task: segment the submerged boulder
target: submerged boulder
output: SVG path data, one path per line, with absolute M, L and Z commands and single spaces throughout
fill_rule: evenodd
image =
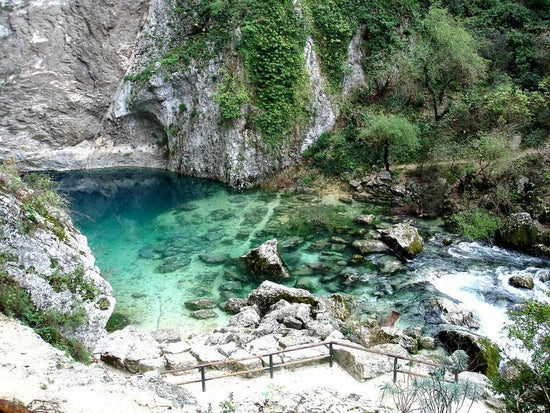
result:
M 406 223 L 399 223 L 387 229 L 380 229 L 379 232 L 383 240 L 394 252 L 399 258 L 412 259 L 423 250 L 423 241 L 416 228 Z
M 371 239 L 361 239 L 353 242 L 352 246 L 356 249 L 362 254 L 364 255 L 376 253 L 385 253 L 390 251 L 390 248 L 383 242 L 379 240 Z
M 212 309 L 216 307 L 217 303 L 216 299 L 211 298 L 207 298 L 203 297 L 204 298 L 200 298 L 189 300 L 184 303 L 185 307 L 191 310 L 197 310 Z
M 215 253 L 208 253 L 202 254 L 199 256 L 201 260 L 202 261 L 208 264 L 221 264 L 228 260 L 229 258 L 229 254 L 225 253 L 213 252 Z
M 267 241 L 258 247 L 252 250 L 247 254 L 240 258 L 245 261 L 252 276 L 258 280 L 279 280 L 289 278 L 290 275 L 286 267 L 281 258 L 278 245 L 278 241 L 274 238 Z
M 373 224 L 376 218 L 375 215 L 371 214 L 364 214 L 366 215 L 361 215 L 356 217 L 355 220 L 358 224 L 368 226 Z

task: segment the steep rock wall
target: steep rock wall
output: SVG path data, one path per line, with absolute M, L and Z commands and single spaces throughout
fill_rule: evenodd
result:
M 0 158 L 14 157 L 24 169 L 73 169 L 86 167 L 95 138 L 102 129 L 102 120 L 131 57 L 137 36 L 148 8 L 148 0 L 5 0 L 1 2 L 0 17 Z
M 235 187 L 244 187 L 256 184 L 265 176 L 296 161 L 304 150 L 317 140 L 320 134 L 331 129 L 336 121 L 332 105 L 323 87 L 323 81 L 311 38 L 305 42 L 304 56 L 308 87 L 308 112 L 312 114 L 303 128 L 288 134 L 283 144 L 275 148 L 266 144 L 260 133 L 251 128 L 247 118 L 256 109 L 250 105 L 243 105 L 240 118 L 229 121 L 223 119 L 215 97 L 227 57 L 222 53 L 202 64 L 193 60 L 187 70 L 169 73 L 159 61 L 166 52 L 162 45 L 170 44 L 175 35 L 174 28 L 181 24 L 173 12 L 174 4 L 169 1 L 153 0 L 148 20 L 135 55 L 135 59 L 127 74 L 138 74 L 154 61 L 154 73 L 145 83 L 122 81 L 109 114 L 108 145 L 120 140 L 119 136 L 143 136 L 151 132 L 158 145 L 164 148 L 169 169 L 188 175 L 211 178 L 226 182 Z M 236 71 L 243 71 L 242 63 L 238 62 Z
M 335 121 L 335 109 L 323 87 L 324 82 L 311 38 L 306 39 L 303 53 L 307 95 L 305 106 L 308 118 L 285 136 L 282 144 L 274 148 L 248 122 L 249 115 L 258 109 L 249 104 L 242 105 L 242 117 L 229 121 L 221 117 L 219 104 L 213 101 L 228 57 L 221 53 L 204 63 L 192 61 L 186 70 L 167 72 L 158 61 L 165 55 L 171 39 L 182 34 L 177 29 L 175 9 L 180 3 L 170 0 L 18 0 L 3 0 L 0 16 L 0 159 L 15 158 L 23 170 L 59 170 L 127 166 L 166 168 L 185 174 L 216 179 L 238 188 L 257 184 L 263 177 L 295 162 L 306 148 L 316 141 L 320 134 L 331 129 Z M 157 59 L 154 74 L 143 84 L 124 80 L 125 76 L 138 73 Z M 189 0 L 183 2 L 192 9 L 201 2 Z M 301 14 L 301 3 L 296 2 L 296 13 Z M 238 71 L 245 71 L 241 61 Z
M 95 259 L 87 243 L 87 239 L 73 225 L 70 218 L 63 210 L 51 206 L 44 212 L 39 210 L 34 191 L 21 184 L 17 177 L 0 171 L 0 284 L 11 282 L 28 293 L 31 302 L 37 310 L 53 312 L 61 317 L 71 318 L 73 322 L 61 325 L 61 334 L 69 338 L 75 338 L 88 348 L 93 348 L 98 340 L 107 333 L 104 328 L 114 308 L 115 300 L 112 296 L 112 289 L 95 265 Z

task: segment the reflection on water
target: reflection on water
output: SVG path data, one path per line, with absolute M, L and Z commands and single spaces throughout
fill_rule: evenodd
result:
M 318 295 L 342 291 L 360 297 L 362 311 L 385 315 L 393 309 L 403 314 L 400 325 L 424 324 L 431 295 L 445 295 L 458 299 L 473 311 L 482 324 L 482 331 L 494 339 L 499 335 L 507 307 L 533 297 L 544 297 L 545 285 L 540 279 L 550 266 L 548 261 L 474 243 L 457 242 L 448 248 L 442 244 L 444 234 L 438 222 L 415 222 L 426 240 L 425 251 L 412 262 L 402 263 L 390 255 L 374 254 L 359 262 L 351 245 L 354 240 L 375 235 L 374 229 L 359 228 L 353 218 L 361 213 L 376 213 L 378 225 L 388 225 L 401 219 L 385 216 L 379 208 L 363 204 L 345 205 L 329 196 L 289 195 L 258 191 L 236 193 L 213 181 L 181 177 L 168 172 L 144 170 L 103 170 L 59 174 L 56 178 L 70 198 L 74 221 L 86 236 L 100 268 L 113 287 L 118 311 L 129 317 L 133 323 L 147 330 L 177 326 L 185 333 L 209 329 L 226 323 L 227 315 L 218 308 L 208 314 L 214 318 L 199 320 L 190 317 L 191 311 L 184 306 L 185 301 L 200 297 L 211 297 L 222 303 L 231 297 L 245 297 L 256 285 L 247 274 L 237 257 L 275 236 L 280 242 L 283 258 L 293 276 L 284 284 L 308 289 Z M 507 281 L 510 276 L 519 273 L 532 275 L 537 283 L 534 291 L 520 290 L 510 287 Z

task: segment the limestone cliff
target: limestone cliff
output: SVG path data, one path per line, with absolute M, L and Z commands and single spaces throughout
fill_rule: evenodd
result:
M 14 157 L 24 169 L 54 169 L 58 170 L 84 168 L 89 165 L 89 158 L 94 157 L 94 139 L 102 130 L 103 119 L 119 83 L 130 61 L 138 33 L 148 10 L 148 0 L 2 0 L 0 12 L 0 158 Z M 118 142 L 121 147 L 128 141 Z
M 67 338 L 76 339 L 89 349 L 106 333 L 104 329 L 115 305 L 111 287 L 94 264 L 95 260 L 84 236 L 75 228 L 64 210 L 55 205 L 56 196 L 47 189 L 30 189 L 13 174 L 0 171 L 0 309 L 8 314 L 23 318 L 27 317 L 30 324 L 39 324 L 39 328 L 51 327 Z
M 242 34 L 238 23 L 232 29 L 231 45 L 207 56 L 192 55 L 186 65 L 173 60 L 173 50 L 178 47 L 176 40 L 207 31 L 208 27 L 197 28 L 201 22 L 203 2 L 196 0 L 114 0 L 3 0 L 0 20 L 0 159 L 15 158 L 23 170 L 59 170 L 125 166 L 139 166 L 165 168 L 190 175 L 217 179 L 236 187 L 255 185 L 266 175 L 296 161 L 304 150 L 334 125 L 336 108 L 329 98 L 312 39 L 309 35 L 301 42 L 300 114 L 285 117 L 293 126 L 288 130 L 280 130 L 279 144 L 269 143 L 264 133 L 253 125 L 253 117 L 262 110 L 254 96 L 241 102 L 240 115 L 228 120 L 220 110 L 220 103 L 216 98 L 230 74 L 241 77 L 250 97 L 254 89 L 241 55 L 235 57 Z M 303 18 L 302 3 L 288 1 L 299 21 Z

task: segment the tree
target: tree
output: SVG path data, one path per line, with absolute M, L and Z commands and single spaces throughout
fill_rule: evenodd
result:
M 512 324 L 507 327 L 509 336 L 518 340 L 528 352 L 530 358 L 529 363 L 515 360 L 510 363 L 507 373 L 493 379 L 492 384 L 495 391 L 504 395 L 504 400 L 508 411 L 525 412 L 531 412 L 550 411 L 550 304 L 534 301 L 528 301 L 522 310 L 511 314 Z
M 389 156 L 391 151 L 394 157 L 402 157 L 408 155 L 417 151 L 419 147 L 418 128 L 402 116 L 396 115 L 374 115 L 370 117 L 369 126 L 360 131 L 359 139 L 378 148 L 383 149 L 383 159 L 386 171 L 390 170 Z
M 412 57 L 409 61 L 409 74 L 426 89 L 435 120 L 439 121 L 449 112 L 453 94 L 467 85 L 475 82 L 485 74 L 485 61 L 477 53 L 478 43 L 464 27 L 444 9 L 433 5 L 419 27 L 420 36 L 412 49 Z

